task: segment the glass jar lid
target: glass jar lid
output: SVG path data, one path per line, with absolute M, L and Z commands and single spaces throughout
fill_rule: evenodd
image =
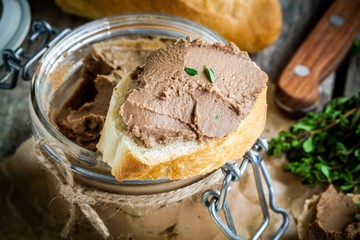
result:
M 28 2 L 25 0 L 0 0 L 0 50 L 1 52 L 7 49 L 15 49 L 19 47 L 24 40 L 28 32 L 30 26 L 31 18 L 30 8 Z M 2 58 L 0 58 L 0 67 L 3 62 Z

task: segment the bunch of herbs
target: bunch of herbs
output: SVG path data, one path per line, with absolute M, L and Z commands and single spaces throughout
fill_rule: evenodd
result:
M 270 141 L 269 155 L 278 155 L 285 153 L 288 160 L 284 167 L 286 170 L 299 176 L 304 184 L 314 185 L 320 183 L 331 183 L 340 187 L 344 192 L 357 192 L 360 180 L 360 91 L 357 96 L 347 97 L 342 97 L 331 101 L 325 106 L 323 111 L 316 113 L 309 113 L 303 118 L 294 123 L 288 131 L 283 131 L 275 138 Z

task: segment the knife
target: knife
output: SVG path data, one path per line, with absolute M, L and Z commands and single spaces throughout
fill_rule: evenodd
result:
M 320 102 L 319 86 L 328 75 L 337 68 L 346 55 L 360 27 L 360 0 L 335 0 L 319 21 L 300 47 L 285 69 L 282 73 L 277 84 L 275 92 L 275 101 L 280 108 L 292 116 L 298 116 L 307 112 L 316 110 L 319 106 Z

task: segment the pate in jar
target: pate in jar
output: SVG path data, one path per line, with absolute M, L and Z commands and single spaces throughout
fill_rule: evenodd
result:
M 153 51 L 187 37 L 194 38 L 201 38 L 209 43 L 227 43 L 220 36 L 207 28 L 188 20 L 173 16 L 154 14 L 128 14 L 93 21 L 65 34 L 62 39 L 51 45 L 39 62 L 32 80 L 30 108 L 38 157 L 51 174 L 53 183 L 50 187 L 54 197 L 51 207 L 56 215 L 66 218 L 61 234 L 64 237 L 71 237 L 87 239 L 110 236 L 115 239 L 201 239 L 226 238 L 221 229 L 229 238 L 235 238 L 236 234 L 225 198 L 228 190 L 230 180 L 241 179 L 227 174 L 221 193 L 212 190 L 203 196 L 204 191 L 218 186 L 223 177 L 220 170 L 179 180 L 158 179 L 154 180 L 130 180 L 118 181 L 111 175 L 111 169 L 102 159 L 97 146 L 104 123 L 113 89 L 123 77 L 135 71 Z M 242 164 L 236 164 L 238 175 L 242 175 L 249 161 L 256 166 L 254 170 L 257 186 L 261 185 L 260 172 L 267 175 L 258 155 L 250 154 Z M 265 197 L 261 186 L 257 188 L 265 220 L 255 220 L 261 226 L 254 234 L 255 238 L 260 236 L 268 223 L 268 211 L 264 208 Z M 223 208 L 228 226 L 221 225 L 216 219 L 217 213 L 211 210 L 211 206 L 220 201 L 222 205 L 216 212 Z M 261 140 L 252 151 L 257 152 L 266 149 L 266 144 Z M 224 174 L 231 172 L 234 168 L 229 165 L 223 169 Z M 280 229 L 281 235 L 288 224 L 285 219 Z M 208 200 L 210 196 L 217 197 L 218 201 Z M 230 206 L 237 198 L 233 197 L 229 199 Z M 254 233 L 250 234 L 240 231 L 245 237 L 249 237 Z M 233 196 L 241 189 L 234 187 Z M 272 198 L 271 183 L 267 183 Z M 286 219 L 286 213 L 280 211 Z M 218 223 L 219 227 L 212 220 Z
M 177 235 L 180 240 L 207 233 L 204 240 L 217 234 L 217 227 L 209 228 L 204 219 L 210 220 L 207 210 L 201 206 L 198 196 L 191 190 L 176 193 L 177 189 L 182 189 L 199 181 L 206 176 L 180 181 L 131 181 L 117 182 L 111 174 L 109 167 L 100 160 L 101 156 L 96 151 L 96 146 L 110 100 L 112 89 L 115 85 L 111 78 L 118 79 L 143 64 L 147 55 L 158 48 L 184 37 L 200 37 L 210 42 L 225 42 L 222 38 L 212 31 L 187 20 L 165 15 L 141 14 L 137 15 L 126 15 L 108 18 L 89 23 L 73 31 L 58 43 L 44 55 L 34 76 L 31 94 L 31 112 L 35 138 L 45 139 L 42 152 L 60 161 L 59 153 L 47 142 L 54 142 L 60 147 L 70 164 L 75 177 L 81 185 L 109 193 L 119 194 L 119 199 L 114 199 L 104 207 L 104 203 L 95 204 L 95 208 L 101 218 L 105 220 L 110 233 L 114 238 L 133 239 L 159 239 Z M 130 196 L 131 200 L 120 199 L 123 194 Z M 102 78 L 94 79 L 100 74 Z M 196 215 L 188 217 L 190 213 Z

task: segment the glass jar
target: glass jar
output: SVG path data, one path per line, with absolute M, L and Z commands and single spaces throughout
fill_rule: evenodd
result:
M 101 161 L 101 156 L 97 153 L 86 149 L 74 143 L 61 134 L 51 121 L 49 114 L 61 104 L 53 101 L 55 95 L 60 91 L 64 99 L 77 83 L 82 66 L 82 61 L 89 52 L 92 44 L 124 36 L 160 36 L 174 38 L 183 38 L 189 36 L 193 38 L 200 37 L 211 43 L 216 42 L 226 43 L 224 39 L 214 32 L 203 26 L 182 18 L 167 15 L 153 14 L 127 14 L 101 19 L 85 24 L 74 30 L 48 49 L 39 62 L 32 80 L 30 108 L 34 135 L 36 139 L 44 139 L 45 143 L 41 146 L 45 155 L 54 159 L 61 161 L 58 151 L 52 147 L 51 142 L 56 144 L 66 156 L 76 180 L 83 186 L 96 189 L 100 192 L 116 194 L 120 196 L 131 196 L 133 200 L 141 199 L 158 194 L 164 194 L 185 188 L 211 179 L 216 182 L 216 173 L 177 181 L 158 180 L 154 181 L 128 181 L 118 182 L 111 174 L 109 166 Z M 174 237 L 178 239 L 209 239 L 217 235 L 220 231 L 212 221 L 207 209 L 201 203 L 202 191 L 189 197 L 177 199 L 175 203 L 165 204 L 154 206 L 144 204 L 144 207 L 134 208 L 127 206 L 120 207 L 116 204 L 95 206 L 96 211 L 106 224 L 113 238 L 132 239 L 168 239 Z M 60 77 L 52 78 L 51 74 L 62 68 L 66 69 Z M 58 213 L 64 212 L 64 206 L 58 205 Z
M 33 124 L 34 134 L 36 138 L 42 138 L 59 143 L 66 154 L 69 155 L 74 173 L 86 183 L 99 189 L 115 192 L 122 193 L 142 194 L 147 192 L 142 187 L 147 182 L 141 181 L 139 185 L 136 181 L 118 183 L 109 172 L 109 167 L 101 161 L 101 156 L 78 145 L 68 139 L 58 131 L 51 121 L 49 114 L 62 103 L 54 103 L 53 98 L 57 92 L 61 91 L 65 99 L 67 94 L 66 88 L 71 90 L 73 86 L 76 86 L 82 66 L 82 60 L 89 52 L 92 44 L 123 36 L 159 36 L 175 38 L 183 38 L 189 36 L 193 38 L 200 37 L 211 43 L 214 42 L 221 42 L 226 43 L 224 39 L 212 31 L 205 27 L 185 19 L 173 16 L 153 14 L 131 14 L 127 15 L 121 15 L 94 21 L 84 25 L 74 30 L 45 53 L 40 61 L 33 77 L 31 88 L 31 96 L 30 107 Z M 169 189 L 177 188 L 198 180 L 198 178 L 180 183 L 172 183 Z M 67 71 L 61 71 L 65 76 L 54 78 L 50 76 L 56 69 L 60 69 L 65 67 Z M 155 186 L 150 182 L 150 192 L 154 192 L 164 191 Z M 51 151 L 51 147 L 47 146 L 47 151 L 56 158 L 56 154 Z M 140 188 L 134 192 L 132 186 Z M 161 180 L 155 185 L 163 185 Z M 96 183 L 92 181 L 96 179 Z

